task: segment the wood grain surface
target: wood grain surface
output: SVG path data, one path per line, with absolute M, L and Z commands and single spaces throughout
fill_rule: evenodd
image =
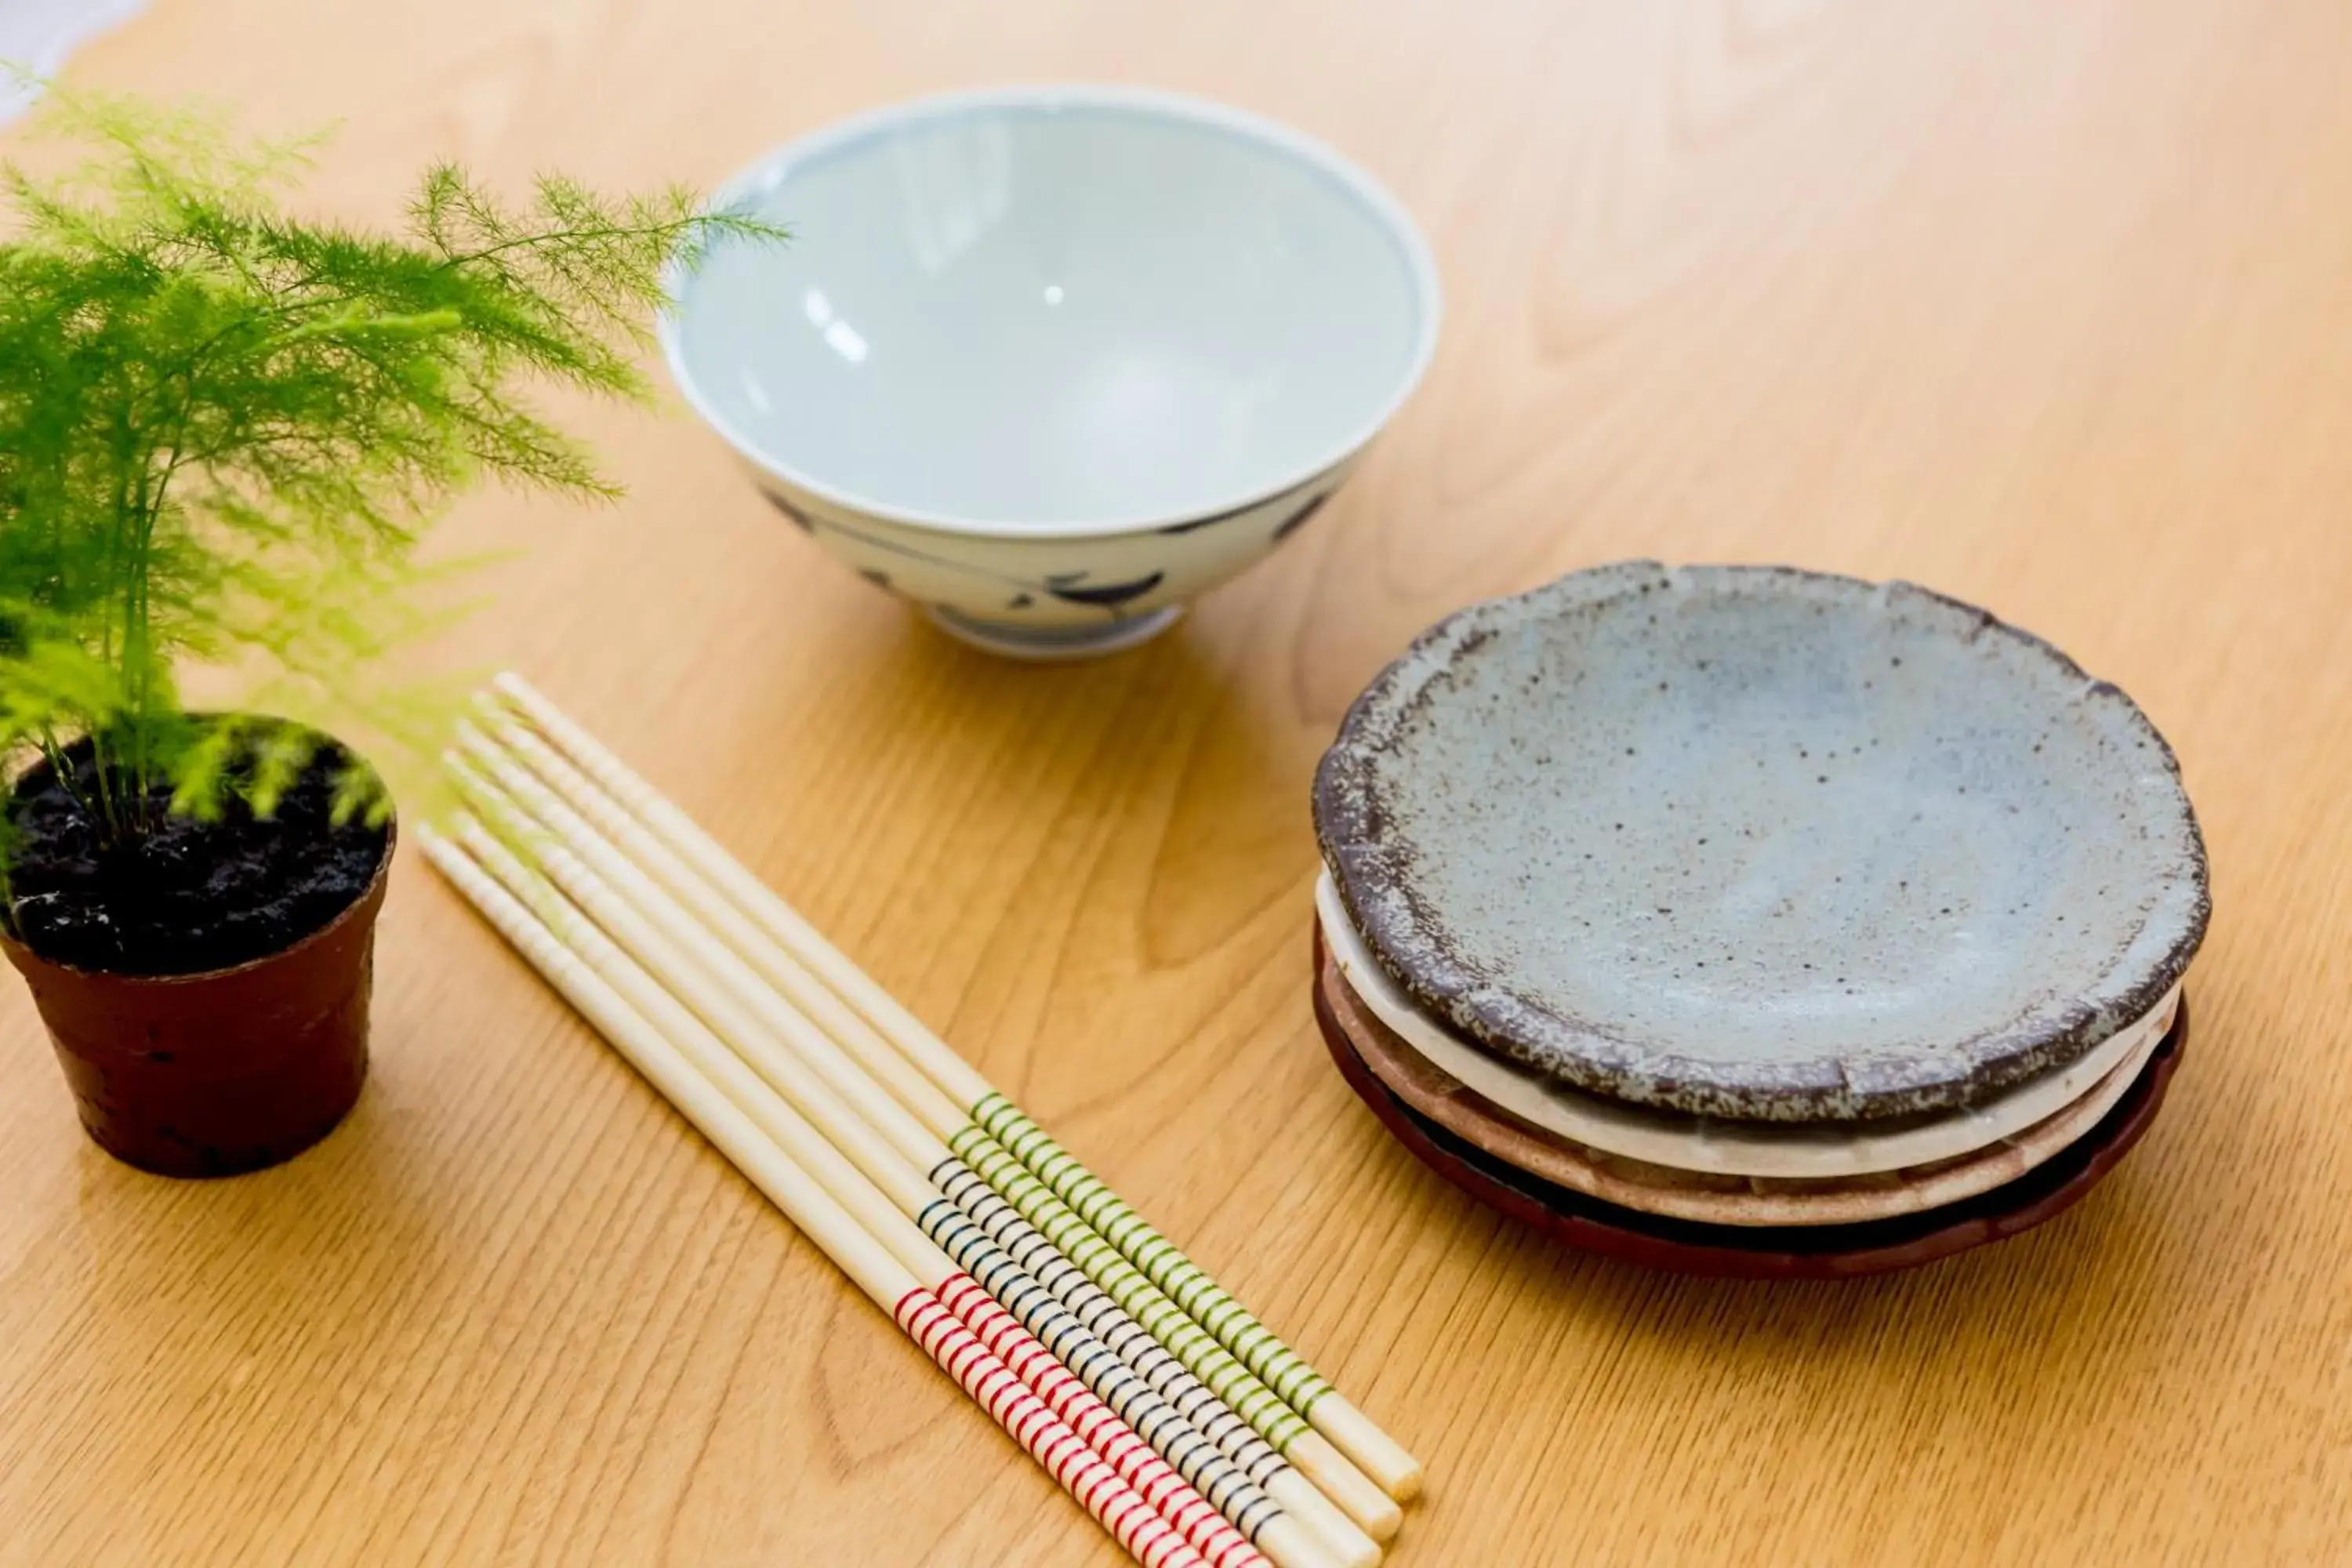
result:
M 770 143 L 875 102 L 983 80 L 1117 78 L 1214 95 L 1297 123 L 1378 172 L 1419 216 L 1441 259 L 1450 310 L 1435 370 L 1360 475 L 1298 540 L 1141 652 L 1079 668 L 1014 668 L 946 643 L 784 528 L 684 413 L 584 416 L 631 495 L 601 513 L 485 495 L 451 519 L 457 546 L 525 545 L 452 656 L 521 668 L 678 798 L 1426 1458 L 1432 1500 L 1409 1518 L 1396 1564 L 2340 1561 L 2352 1518 L 2352 6 L 2150 0 L 1916 4 L 985 0 L 163 0 L 73 62 L 81 84 L 217 96 L 271 131 L 343 120 L 306 199 L 352 218 L 389 218 L 424 159 L 454 153 L 503 183 L 556 165 L 606 184 L 720 177 Z M 1799 1287 L 1680 1281 L 1567 1254 L 1464 1200 L 1387 1141 L 1323 1059 L 1308 1006 L 1309 771 L 1349 696 L 1421 626 L 1459 603 L 1622 555 L 1784 562 L 1927 582 L 2043 633 L 2136 695 L 2177 746 L 2211 844 L 2218 916 L 2191 980 L 2199 1044 L 2149 1139 L 2081 1209 L 2025 1238 L 1901 1278 Z M 374 1079 L 347 1128 L 283 1170 L 206 1185 L 139 1176 L 87 1146 L 21 986 L 0 994 L 0 1563 L 1109 1563 L 1108 1542 L 415 862 L 402 865 L 382 932 Z

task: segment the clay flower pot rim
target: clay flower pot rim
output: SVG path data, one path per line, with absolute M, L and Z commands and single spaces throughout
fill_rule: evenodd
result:
M 234 975 L 299 952 L 332 935 L 359 911 L 369 907 L 388 878 L 397 844 L 397 811 L 385 816 L 385 837 L 381 858 L 368 882 L 333 919 L 296 942 L 230 966 L 164 975 L 140 975 L 77 966 L 49 958 L 15 935 L 5 917 L 0 917 L 0 951 L 14 950 L 26 953 L 51 969 L 79 976 L 101 977 L 114 984 L 146 988 L 160 988 L 197 984 Z M 225 716 L 263 719 L 307 729 L 337 745 L 363 766 L 369 766 L 363 755 L 331 731 L 278 715 L 234 710 L 188 710 L 191 718 Z M 21 766 L 14 767 L 0 783 L 0 799 L 12 800 L 25 779 L 49 762 L 46 756 L 36 755 Z
M 397 843 L 397 815 L 386 817 L 384 843 L 380 859 L 367 884 L 333 919 L 292 943 L 232 965 L 207 970 L 162 975 L 126 974 L 113 971 L 84 968 L 51 960 L 0 925 L 0 946 L 27 953 L 47 967 L 79 976 L 101 978 L 113 984 L 157 990 L 196 984 L 231 976 L 281 960 L 325 940 L 377 901 L 376 895 L 388 879 Z

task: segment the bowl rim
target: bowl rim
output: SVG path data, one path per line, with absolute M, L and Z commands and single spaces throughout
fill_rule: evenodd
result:
M 1301 488 L 1354 457 L 1381 431 L 1419 385 L 1434 353 L 1443 311 L 1442 289 L 1433 253 L 1405 206 L 1371 174 L 1312 136 L 1248 110 L 1182 93 L 1127 84 L 1069 82 L 991 86 L 925 96 L 859 111 L 771 149 L 717 187 L 704 210 L 721 210 L 777 187 L 793 165 L 879 135 L 930 121 L 998 112 L 1052 110 L 1074 106 L 1129 111 L 1234 136 L 1293 159 L 1337 184 L 1373 216 L 1404 262 L 1418 318 L 1411 358 L 1385 399 L 1341 440 L 1268 481 L 1186 510 L 1043 523 L 976 518 L 891 504 L 830 484 L 763 451 L 719 412 L 702 393 L 687 360 L 679 331 L 688 279 L 675 268 L 666 281 L 668 300 L 656 316 L 656 334 L 672 379 L 696 414 L 756 469 L 835 508 L 867 519 L 939 532 L 996 539 L 1074 539 L 1186 530 L 1246 512 Z

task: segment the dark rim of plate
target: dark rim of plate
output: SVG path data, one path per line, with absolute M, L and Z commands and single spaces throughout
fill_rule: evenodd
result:
M 1525 593 L 1474 604 L 1428 627 L 1354 700 L 1315 775 L 1313 806 L 1318 846 L 1351 921 L 1382 968 L 1424 1009 L 1481 1047 L 1591 1094 L 1693 1114 L 1752 1121 L 1870 1121 L 1961 1107 L 2075 1059 L 2150 1010 L 2182 975 L 2201 942 L 2210 915 L 2208 858 L 2173 750 L 2134 702 L 2113 684 L 2095 680 L 2056 647 L 1965 602 L 1899 580 L 1886 584 L 1782 565 L 1668 567 L 1656 561 L 1630 561 L 1573 573 Z M 1973 632 L 2014 640 L 2124 712 L 2147 738 L 2177 788 L 2194 897 L 2189 915 L 2154 962 L 2091 977 L 2063 1009 L 1897 1067 L 1874 1068 L 1866 1085 L 1856 1083 L 1837 1057 L 1774 1064 L 1768 1081 L 1731 1065 L 1637 1049 L 1598 1025 L 1530 1004 L 1492 984 L 1457 955 L 1412 883 L 1410 849 L 1393 837 L 1375 777 L 1375 763 L 1441 673 L 1512 626 L 1668 587 L 1682 576 L 1802 580 L 1938 606 Z
M 1314 1005 L 1324 1045 L 1350 1089 L 1410 1152 L 1467 1195 L 1584 1250 L 1678 1273 L 1736 1278 L 1849 1278 L 1916 1267 L 2031 1230 L 2074 1205 L 2129 1152 L 2155 1119 L 2188 1043 L 2188 1006 L 2185 997 L 2172 1027 L 2122 1099 L 2083 1137 L 2012 1182 L 1948 1205 L 1895 1218 L 1815 1226 L 1730 1226 L 1647 1215 L 1560 1187 L 1495 1156 L 1412 1110 L 1371 1075 L 1324 994 L 1318 976 Z

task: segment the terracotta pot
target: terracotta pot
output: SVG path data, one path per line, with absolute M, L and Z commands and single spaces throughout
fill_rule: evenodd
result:
M 365 1078 L 374 929 L 393 862 L 394 833 L 388 825 L 383 856 L 362 895 L 327 925 L 276 953 L 221 970 L 171 976 L 121 975 L 51 963 L 1 930 L 0 949 L 26 977 L 61 1062 L 87 1132 L 107 1152 L 140 1169 L 172 1176 L 225 1176 L 281 1163 L 325 1137 L 354 1104 Z

